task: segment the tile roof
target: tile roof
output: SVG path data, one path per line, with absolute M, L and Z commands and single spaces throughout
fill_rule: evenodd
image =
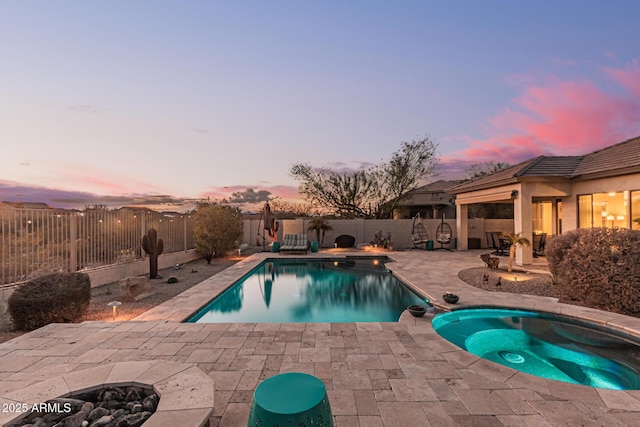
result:
M 446 190 L 451 194 L 461 193 L 466 191 L 470 191 L 476 189 L 491 187 L 498 183 L 504 184 L 517 182 L 517 173 L 528 166 L 538 159 L 534 158 L 510 167 L 476 179 L 462 183 Z
M 410 193 L 436 192 L 443 192 L 447 189 L 453 186 L 461 183 L 463 181 L 457 180 L 448 181 L 446 180 L 438 180 L 417 188 Z
M 596 173 L 611 172 L 622 169 L 640 166 L 640 136 L 636 137 L 591 153 L 585 156 L 583 161 L 577 166 L 573 174 L 573 177 Z
M 551 157 L 547 156 L 539 156 L 533 160 L 530 164 L 517 171 L 516 176 L 538 176 L 561 177 L 569 178 L 572 177 L 574 170 L 580 163 L 583 160 L 584 156 L 555 156 Z
M 523 162 L 503 170 L 446 189 L 448 193 L 454 194 L 518 182 L 520 177 L 554 177 L 570 179 L 592 174 L 614 175 L 630 168 L 640 168 L 640 136 L 582 156 L 540 156 Z

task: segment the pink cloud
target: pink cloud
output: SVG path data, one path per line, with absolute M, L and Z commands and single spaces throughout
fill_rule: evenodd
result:
M 635 60 L 629 69 L 622 70 L 618 69 L 605 68 L 605 72 L 616 82 L 631 92 L 635 96 L 640 97 L 640 61 Z
M 606 85 L 611 87 L 611 80 L 623 90 L 616 92 L 604 90 L 594 82 L 586 79 L 567 81 L 556 78 L 549 78 L 542 82 L 521 76 L 517 79 L 523 87 L 519 96 L 500 112 L 489 119 L 483 128 L 487 136 L 482 139 L 462 138 L 467 142 L 468 148 L 442 156 L 440 160 L 443 166 L 458 169 L 464 164 L 478 163 L 492 160 L 514 164 L 539 155 L 581 155 L 638 135 L 640 131 L 640 67 L 636 60 L 629 69 L 605 69 Z
M 96 168 L 75 164 L 69 165 L 62 165 L 61 170 L 56 170 L 52 172 L 57 176 L 55 185 L 64 188 L 88 191 L 99 194 L 131 194 L 133 188 L 145 192 L 163 192 L 160 188 L 148 182 L 134 179 L 130 176 L 119 176 L 115 175 L 111 172 L 96 170 Z

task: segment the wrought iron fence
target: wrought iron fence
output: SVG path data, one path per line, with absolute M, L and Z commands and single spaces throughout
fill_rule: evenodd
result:
M 184 251 L 194 248 L 193 233 L 193 219 L 187 214 L 163 213 L 159 212 L 122 210 L 118 211 L 96 210 L 75 211 L 46 209 L 0 209 L 0 285 L 24 281 L 47 273 L 67 271 L 82 271 L 110 265 L 131 262 L 144 257 L 141 247 L 141 239 L 150 227 L 155 228 L 164 242 L 164 253 Z

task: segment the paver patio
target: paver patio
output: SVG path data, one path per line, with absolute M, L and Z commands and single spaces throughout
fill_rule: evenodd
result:
M 534 377 L 479 358 L 458 348 L 435 333 L 428 318 L 413 318 L 405 312 L 398 323 L 306 323 L 187 324 L 179 322 L 266 257 L 278 255 L 265 253 L 254 255 L 129 322 L 87 322 L 80 324 L 52 324 L 0 345 L 0 404 L 12 401 L 6 396 L 27 395 L 41 383 L 53 377 L 119 362 L 161 360 L 196 366 L 214 380 L 214 411 L 209 421 L 211 426 L 246 426 L 253 391 L 262 380 L 278 373 L 297 371 L 315 375 L 326 384 L 336 426 L 556 426 L 560 425 L 611 426 L 637 425 L 640 408 L 640 391 L 617 391 L 598 389 Z M 396 261 L 388 265 L 397 275 L 439 304 L 445 290 L 461 295 L 460 305 L 495 305 L 516 308 L 538 309 L 586 318 L 640 336 L 640 319 L 559 304 L 552 299 L 503 293 L 490 293 L 467 285 L 456 277 L 460 269 L 483 266 L 478 256 L 483 251 L 445 252 L 409 251 L 386 253 Z M 167 419 L 168 426 L 175 422 L 177 418 Z M 0 413 L 0 423 L 9 416 Z

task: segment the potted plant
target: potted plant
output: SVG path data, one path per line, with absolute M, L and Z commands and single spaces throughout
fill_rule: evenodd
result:
M 324 238 L 325 236 L 325 232 L 333 229 L 329 224 L 328 221 L 321 217 L 314 217 L 310 222 L 308 226 L 308 232 L 315 231 L 318 243 L 321 249 L 323 245 Z
M 514 233 L 507 236 L 511 241 L 512 243 L 510 247 L 509 256 L 508 272 L 512 272 L 512 265 L 515 258 L 515 254 L 517 246 L 529 246 L 530 244 L 529 240 L 525 237 L 522 236 L 522 233 Z

